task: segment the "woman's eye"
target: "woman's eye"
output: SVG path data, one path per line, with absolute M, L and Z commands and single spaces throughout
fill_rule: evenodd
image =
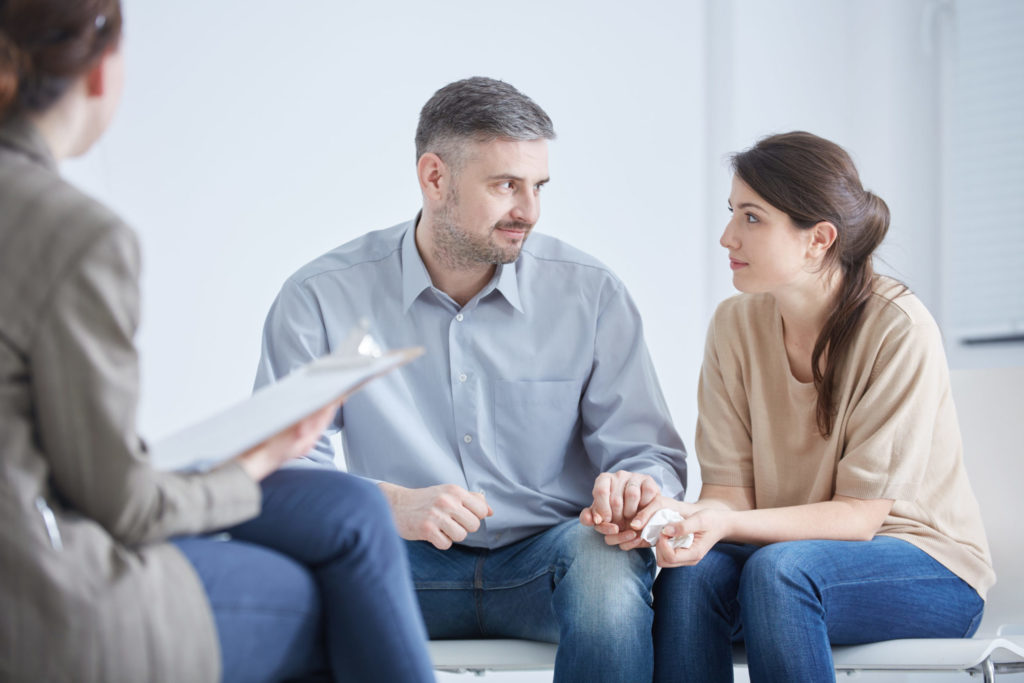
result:
M 749 223 L 755 223 L 759 222 L 756 216 L 752 215 L 754 214 L 747 213 L 746 216 L 746 222 Z
M 734 213 L 733 212 L 733 208 L 731 205 L 727 205 L 727 209 L 730 214 Z

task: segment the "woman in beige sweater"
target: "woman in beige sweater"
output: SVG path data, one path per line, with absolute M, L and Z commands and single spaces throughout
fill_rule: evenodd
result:
M 638 512 L 630 530 L 608 539 L 631 547 L 632 537 L 659 508 L 672 508 L 686 519 L 665 527 L 655 547 L 662 570 L 655 587 L 655 680 L 727 681 L 732 677 L 731 642 L 745 641 L 752 681 L 833 681 L 830 643 L 857 643 L 897 638 L 971 636 L 980 622 L 985 591 L 995 581 L 979 511 L 964 471 L 960 437 L 939 329 L 921 302 L 903 286 L 872 271 L 872 254 L 888 230 L 887 204 L 863 188 L 850 157 L 836 144 L 807 133 L 797 132 L 769 137 L 733 158 L 734 179 L 728 205 L 732 215 L 721 238 L 739 294 L 721 303 L 709 327 L 699 389 L 699 415 L 695 445 L 704 484 L 695 505 L 662 498 Z M 671 540 L 693 533 L 692 546 L 675 548 Z

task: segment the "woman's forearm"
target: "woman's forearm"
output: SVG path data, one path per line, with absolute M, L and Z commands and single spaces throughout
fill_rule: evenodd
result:
M 723 509 L 721 513 L 725 530 L 723 539 L 735 542 L 762 544 L 796 540 L 819 539 L 858 541 L 873 539 L 892 506 L 893 501 L 885 499 L 866 500 L 837 496 L 832 501 L 785 507 L 747 510 Z

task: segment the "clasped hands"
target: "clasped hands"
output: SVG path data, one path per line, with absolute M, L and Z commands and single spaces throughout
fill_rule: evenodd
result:
M 649 475 L 618 471 L 598 475 L 593 490 L 593 503 L 580 513 L 580 522 L 595 529 L 605 537 L 605 542 L 625 550 L 651 546 L 639 536 L 643 528 L 657 511 L 664 508 L 676 510 L 685 520 L 665 527 L 655 547 L 658 565 L 668 567 L 696 564 L 725 535 L 720 510 L 678 501 L 660 494 L 660 487 Z M 383 482 L 378 485 L 389 501 L 399 534 L 403 539 L 427 541 L 439 549 L 446 550 L 479 529 L 481 520 L 492 515 L 493 511 L 482 493 L 469 491 L 457 485 L 447 484 L 413 489 Z M 670 539 L 694 533 L 694 541 L 690 548 L 673 548 Z
M 641 532 L 653 515 L 660 510 L 667 508 L 679 512 L 685 519 L 681 522 L 665 525 L 654 548 L 659 567 L 672 567 L 696 564 L 726 533 L 718 510 L 683 502 L 661 495 L 659 486 L 649 475 L 618 471 L 599 475 L 595 481 L 592 504 L 580 513 L 580 522 L 604 535 L 605 542 L 625 550 L 652 546 L 641 538 Z M 672 539 L 690 534 L 694 533 L 694 540 L 690 548 L 673 548 Z

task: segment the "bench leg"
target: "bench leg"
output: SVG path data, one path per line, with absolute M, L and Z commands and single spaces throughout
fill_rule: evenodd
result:
M 983 676 L 985 683 L 994 683 L 995 679 L 995 666 L 993 660 L 989 656 L 982 664 L 983 672 Z

